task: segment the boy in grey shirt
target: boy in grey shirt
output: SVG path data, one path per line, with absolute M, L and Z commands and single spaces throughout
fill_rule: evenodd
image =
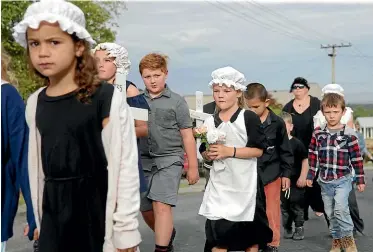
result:
M 179 95 L 171 91 L 165 82 L 168 74 L 166 57 L 158 54 L 153 53 L 147 55 L 140 61 L 139 68 L 142 78 L 146 87 L 144 94 L 150 108 L 148 124 L 148 137 L 140 140 L 140 144 L 141 158 L 146 179 L 148 183 L 148 191 L 142 195 L 140 209 L 145 221 L 148 225 L 155 233 L 155 252 L 160 252 L 173 251 L 173 247 L 172 242 L 175 236 L 176 232 L 173 226 L 172 208 L 176 205 L 180 180 L 182 175 L 183 166 L 184 148 L 189 161 L 189 166 L 187 177 L 190 185 L 195 184 L 199 178 L 197 159 L 196 144 L 192 130 L 192 123 L 188 106 L 184 99 Z

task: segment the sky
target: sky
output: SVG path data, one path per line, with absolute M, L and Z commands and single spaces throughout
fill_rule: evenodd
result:
M 231 66 L 244 73 L 247 80 L 263 83 L 270 90 L 287 90 L 296 76 L 303 76 L 310 82 L 315 82 L 322 86 L 331 82 L 331 58 L 327 56 L 331 49 L 320 49 L 321 45 L 351 43 L 351 47 L 337 48 L 336 67 L 336 82 L 344 87 L 347 101 L 357 103 L 373 103 L 373 4 L 362 3 L 354 4 L 331 3 L 327 4 L 313 3 L 296 4 L 292 3 L 267 3 L 271 1 L 214 1 L 160 2 L 128 1 L 127 6 L 115 20 L 118 24 L 116 42 L 127 48 L 132 65 L 128 78 L 141 88 L 144 86 L 138 71 L 138 64 L 142 57 L 151 52 L 159 52 L 169 56 L 169 75 L 167 83 L 174 91 L 184 95 L 193 95 L 197 91 L 211 94 L 208 84 L 211 79 L 211 72 L 220 67 Z

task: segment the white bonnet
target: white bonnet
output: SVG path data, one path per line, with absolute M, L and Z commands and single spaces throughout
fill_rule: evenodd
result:
M 128 53 L 127 49 L 117 44 L 108 42 L 106 43 L 100 43 L 92 50 L 94 54 L 97 50 L 105 50 L 108 54 L 109 57 L 113 57 L 115 58 L 114 63 L 117 68 L 117 72 L 120 73 L 128 75 L 130 69 L 131 63 L 128 57 Z
M 64 0 L 41 0 L 41 1 L 33 3 L 27 8 L 22 21 L 17 24 L 14 28 L 13 36 L 16 42 L 22 46 L 27 47 L 26 34 L 27 28 L 37 29 L 41 22 L 45 21 L 49 23 L 55 23 L 57 22 L 62 30 L 70 34 L 75 33 L 78 38 L 87 41 L 92 45 L 96 43 L 86 29 L 86 20 L 83 11 L 75 5 Z
M 338 84 L 327 84 L 322 90 L 322 96 L 326 95 L 324 94 L 333 93 L 338 94 L 344 97 L 344 91 L 343 87 Z
M 225 67 L 214 70 L 211 75 L 212 79 L 209 84 L 211 88 L 214 84 L 218 84 L 220 86 L 225 85 L 229 87 L 233 87 L 235 90 L 239 90 L 244 91 L 247 89 L 244 83 L 246 80 L 244 74 L 229 66 Z

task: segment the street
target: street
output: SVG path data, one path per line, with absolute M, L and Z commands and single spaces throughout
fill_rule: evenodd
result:
M 197 214 L 202 198 L 203 192 L 193 192 L 180 195 L 179 200 L 179 204 L 175 209 L 175 226 L 177 230 L 177 234 L 174 242 L 175 248 L 175 252 L 199 252 L 203 251 L 204 243 L 204 218 Z M 323 217 L 317 217 L 312 213 L 310 213 L 310 219 L 305 225 L 305 239 L 301 241 L 283 240 L 280 249 L 281 252 L 320 252 L 329 251 L 331 242 L 331 238 L 329 238 L 326 224 Z M 358 250 L 361 252 L 369 252 L 373 251 L 373 218 L 371 218 L 373 211 L 373 186 L 372 182 L 373 170 L 366 171 L 367 177 L 367 184 L 366 191 L 362 194 L 357 192 L 357 197 L 361 215 L 365 222 L 365 236 L 359 235 L 357 237 Z M 15 236 L 8 242 L 7 249 L 8 252 L 28 252 L 32 251 L 32 243 L 22 236 L 22 232 L 25 219 L 25 214 L 19 214 L 17 217 L 14 230 Z M 141 251 L 148 252 L 154 251 L 154 236 L 150 230 L 140 218 L 140 231 L 143 237 L 143 241 L 140 246 Z

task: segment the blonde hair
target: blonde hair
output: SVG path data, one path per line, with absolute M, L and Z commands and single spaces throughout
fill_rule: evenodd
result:
M 291 114 L 290 114 L 286 112 L 281 112 L 280 117 L 286 122 L 290 124 L 293 124 L 293 122 Z
M 10 83 L 16 87 L 18 86 L 18 84 L 16 80 L 12 71 L 11 70 L 9 64 L 10 66 L 11 59 L 9 55 L 7 54 L 2 45 L 1 50 L 1 76 L 2 80 L 6 81 Z

